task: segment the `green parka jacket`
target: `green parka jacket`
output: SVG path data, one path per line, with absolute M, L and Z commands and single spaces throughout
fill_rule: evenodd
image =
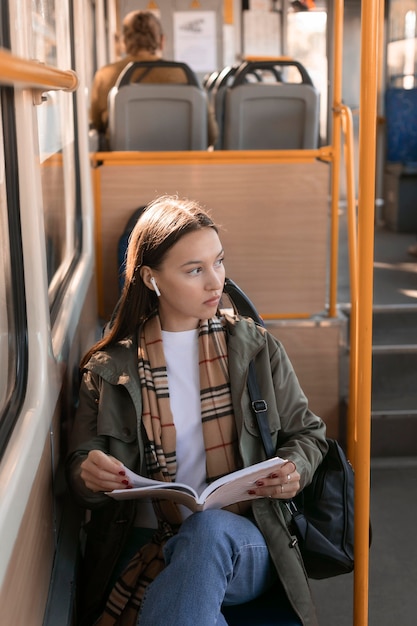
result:
M 115 457 L 135 472 L 146 475 L 144 456 L 144 443 L 141 431 L 142 401 L 138 374 L 136 338 L 128 338 L 94 355 L 86 365 L 80 389 L 79 405 L 75 421 L 71 449 L 66 466 L 68 482 L 73 493 L 82 507 L 91 510 L 91 519 L 87 526 L 87 542 L 84 569 L 85 610 L 92 615 L 100 609 L 105 601 L 105 590 L 135 516 L 135 501 L 115 501 L 102 494 L 95 494 L 86 488 L 80 476 L 80 465 L 90 450 L 99 449 Z M 236 316 L 227 316 L 227 335 L 231 392 L 243 466 L 248 466 L 266 458 L 252 411 L 247 387 L 248 365 L 253 358 L 262 396 L 267 402 L 270 431 L 279 456 L 294 462 L 300 475 L 301 489 L 309 483 L 327 448 L 324 422 L 309 410 L 307 401 L 283 346 L 277 339 L 249 319 Z M 301 556 L 287 527 L 286 509 L 280 500 L 258 499 L 252 505 L 255 520 L 266 540 L 280 580 L 295 611 L 305 626 L 317 626 L 317 620 Z

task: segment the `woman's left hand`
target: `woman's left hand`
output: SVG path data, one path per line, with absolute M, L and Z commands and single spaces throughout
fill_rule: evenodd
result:
M 298 492 L 300 488 L 300 476 L 296 469 L 295 463 L 289 461 L 279 466 L 266 477 L 257 481 L 254 487 L 248 492 L 258 496 L 281 499 L 289 499 L 295 496 Z

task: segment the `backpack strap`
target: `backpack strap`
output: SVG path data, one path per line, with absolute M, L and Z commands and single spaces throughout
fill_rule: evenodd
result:
M 257 421 L 259 431 L 266 452 L 267 458 L 271 458 L 275 456 L 275 451 L 271 435 L 269 430 L 267 414 L 267 402 L 262 398 L 257 379 L 255 369 L 254 362 L 250 361 L 249 368 L 248 380 L 247 382 L 249 394 L 251 398 L 251 406 Z

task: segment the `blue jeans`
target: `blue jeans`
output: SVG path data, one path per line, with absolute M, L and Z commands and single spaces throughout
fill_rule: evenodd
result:
M 139 626 L 226 626 L 227 622 L 221 612 L 222 605 L 240 604 L 254 599 L 270 588 L 277 578 L 263 535 L 250 519 L 222 510 L 210 510 L 193 514 L 184 521 L 178 534 L 168 541 L 164 550 L 166 567 L 148 587 L 143 600 L 138 622 Z

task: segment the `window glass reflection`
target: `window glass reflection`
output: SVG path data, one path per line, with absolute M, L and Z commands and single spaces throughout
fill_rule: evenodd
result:
M 55 17 L 55 0 L 32 0 L 32 24 L 33 46 L 33 58 L 49 65 L 57 66 L 57 39 Z M 65 0 L 59 0 L 64 4 Z
M 60 286 L 63 282 L 74 256 L 75 245 L 75 163 L 73 94 L 62 91 L 50 91 L 44 94 L 44 101 L 37 108 L 41 178 L 44 214 L 46 255 L 50 305 L 52 305 Z M 63 70 L 71 69 L 71 47 L 69 39 L 68 23 L 69 15 L 67 2 L 60 0 L 60 22 L 55 21 L 55 0 L 34 0 L 32 13 L 35 53 L 37 58 L 50 65 L 54 65 Z
M 0 379 L 0 415 L 3 410 L 15 384 L 16 360 L 16 344 L 13 340 L 15 333 L 13 310 L 13 296 L 11 288 L 11 265 L 7 204 L 4 169 L 3 140 L 2 129 L 0 124 L 0 361 L 2 368 Z
M 410 0 L 406 2 L 394 0 L 390 3 L 389 14 L 388 38 L 387 55 L 387 62 L 388 86 L 397 87 L 401 87 L 405 89 L 411 89 L 417 87 L 417 31 L 416 27 L 417 19 L 417 0 Z
M 326 33 L 327 15 L 326 11 L 317 10 L 305 12 L 289 12 L 288 17 L 288 55 L 302 63 L 310 75 L 314 85 L 320 93 L 320 128 L 322 137 L 326 137 L 328 84 L 328 69 L 326 45 Z

